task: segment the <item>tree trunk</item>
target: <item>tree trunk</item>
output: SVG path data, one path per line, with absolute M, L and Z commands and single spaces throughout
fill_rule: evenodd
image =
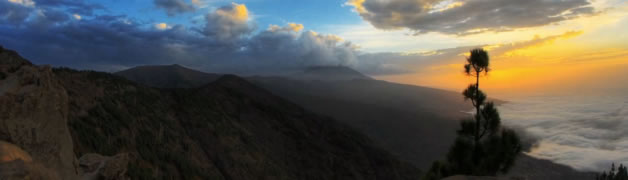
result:
M 480 100 L 479 91 L 479 81 L 480 71 L 476 71 L 476 90 L 475 99 L 476 103 L 474 104 L 476 109 L 476 113 L 475 117 L 476 121 L 476 125 L 474 141 L 474 147 L 472 155 L 472 159 L 473 163 L 477 165 L 479 163 L 480 159 L 479 160 L 482 149 L 481 151 L 480 146 L 480 124 L 481 120 L 480 109 L 481 104 L 479 100 Z
M 479 80 L 480 72 L 478 71 L 476 71 L 476 98 L 475 96 L 476 102 L 475 106 L 476 110 L 476 117 L 475 115 L 476 120 L 476 124 L 475 135 L 474 144 L 476 147 L 479 143 L 480 137 L 480 118 L 481 120 L 480 111 L 480 105 L 481 105 L 479 101 Z

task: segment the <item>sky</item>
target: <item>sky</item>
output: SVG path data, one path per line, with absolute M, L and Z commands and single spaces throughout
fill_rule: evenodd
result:
M 573 90 L 595 92 L 600 89 L 620 91 L 626 88 L 626 78 L 628 74 L 628 1 L 624 0 L 359 0 L 311 0 L 305 1 L 283 0 L 115 0 L 107 1 L 85 0 L 0 0 L 0 45 L 17 51 L 35 63 L 112 72 L 140 65 L 179 64 L 209 72 L 247 75 L 258 74 L 264 75 L 287 74 L 311 66 L 327 65 L 334 66 L 348 66 L 378 79 L 440 88 L 458 91 L 471 81 L 462 72 L 466 54 L 472 48 L 484 48 L 490 52 L 492 70 L 482 81 L 487 92 L 497 94 L 512 92 L 522 93 L 541 90 L 545 92 Z

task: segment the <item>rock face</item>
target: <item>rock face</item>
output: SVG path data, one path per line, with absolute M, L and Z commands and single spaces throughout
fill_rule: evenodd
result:
M 77 179 L 76 160 L 73 149 L 73 145 L 67 125 L 68 105 L 68 97 L 65 90 L 56 78 L 50 67 L 41 67 L 35 66 L 21 57 L 15 52 L 0 47 L 0 105 L 0 139 L 15 145 L 31 155 L 33 161 L 53 170 L 63 179 Z
M 100 155 L 98 154 L 90 153 L 82 156 L 79 160 L 79 164 L 81 168 L 82 172 L 82 179 L 87 180 L 119 180 L 128 179 L 126 175 L 129 159 L 129 154 L 126 153 L 120 154 L 110 157 Z

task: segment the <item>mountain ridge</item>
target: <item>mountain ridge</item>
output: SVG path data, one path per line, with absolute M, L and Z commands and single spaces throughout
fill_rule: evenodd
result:
M 44 72 L 56 86 L 52 86 L 60 97 L 66 97 L 66 101 L 48 101 L 44 104 L 62 102 L 58 107 L 65 109 L 54 125 L 64 127 L 70 144 L 65 144 L 73 158 L 60 158 L 66 162 L 76 162 L 77 157 L 81 157 L 81 167 L 52 166 L 56 163 L 42 163 L 45 167 L 69 174 L 60 179 L 75 179 L 86 174 L 90 169 L 83 170 L 90 157 L 104 159 L 99 155 L 112 156 L 106 161 L 121 159 L 110 166 L 102 166 L 105 170 L 99 169 L 97 175 L 119 180 L 120 174 L 106 174 L 116 172 L 132 179 L 227 179 L 231 180 L 248 179 L 417 179 L 420 175 L 419 170 L 377 147 L 365 136 L 331 118 L 314 113 L 272 94 L 237 76 L 227 75 L 201 87 L 164 89 L 148 87 L 109 73 L 90 71 L 79 71 L 67 68 L 25 68 L 24 63 L 11 63 L 18 71 L 27 70 L 35 75 L 32 80 L 14 84 L 17 88 L 47 91 L 41 84 L 38 73 Z M 17 139 L 9 137 L 9 142 L 23 148 L 34 157 L 36 164 L 54 156 L 28 148 L 27 139 Z M 2 65 L 0 71 L 6 75 L 0 82 L 1 90 L 9 79 L 24 78 L 21 74 L 11 73 Z M 36 109 L 30 109 L 27 114 L 38 114 L 56 110 L 49 105 Z M 19 104 L 19 99 L 7 99 L 8 93 L 0 93 L 0 100 L 6 104 Z M 2 119 L 3 124 L 20 122 L 20 118 L 13 113 Z M 56 137 L 44 129 L 34 128 L 39 137 Z M 29 173 L 8 174 L 19 179 L 34 172 L 24 170 Z M 0 127 L 0 138 L 12 132 Z M 0 62 L 4 62 L 6 55 L 3 50 L 0 54 Z M 0 162 L 0 169 L 5 167 L 5 162 Z M 35 116 L 34 120 L 44 120 Z M 53 146 L 44 143 L 44 147 Z M 52 118 L 55 113 L 48 113 Z M 4 171 L 0 176 L 5 177 Z
M 275 94 L 298 104 L 317 113 L 329 115 L 361 131 L 378 142 L 384 148 L 401 158 L 409 161 L 422 169 L 428 168 L 433 161 L 443 158 L 455 136 L 455 130 L 459 127 L 458 120 L 469 114 L 463 113 L 471 107 L 468 102 L 464 102 L 460 93 L 426 87 L 414 86 L 367 79 L 355 79 L 335 81 L 323 81 L 273 76 L 275 77 L 253 76 L 246 79 L 268 90 Z M 590 179 L 591 174 L 576 171 L 568 167 L 522 155 L 520 163 L 516 165 L 509 174 L 501 176 L 510 177 L 528 177 L 536 179 L 559 179 L 564 176 L 568 179 Z M 505 101 L 494 100 L 501 104 Z M 538 168 L 534 164 L 544 166 Z M 555 172 L 550 172 L 552 168 Z

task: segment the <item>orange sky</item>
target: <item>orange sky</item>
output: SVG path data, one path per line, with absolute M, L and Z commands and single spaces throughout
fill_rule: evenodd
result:
M 628 34 L 628 15 L 628 9 L 624 6 L 612 12 L 601 15 L 573 20 L 560 25 L 523 30 L 514 32 L 482 34 L 471 37 L 460 37 L 473 41 L 494 36 L 506 40 L 511 39 L 510 43 L 493 43 L 483 47 L 488 50 L 491 57 L 491 66 L 493 70 L 481 80 L 481 88 L 488 92 L 497 94 L 510 93 L 564 91 L 568 90 L 572 92 L 588 90 L 612 88 L 628 88 Z M 380 79 L 403 83 L 435 87 L 457 91 L 462 89 L 473 80 L 463 74 L 463 63 L 465 63 L 465 54 L 460 54 L 450 59 L 439 59 L 437 63 L 415 68 L 416 73 L 400 75 L 380 76 L 376 78 Z M 528 37 L 528 40 L 520 40 L 522 37 Z

